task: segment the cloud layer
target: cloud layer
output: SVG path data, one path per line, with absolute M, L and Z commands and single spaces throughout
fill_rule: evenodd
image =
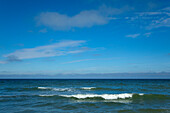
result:
M 81 40 L 72 41 L 74 40 L 68 40 L 66 41 L 60 41 L 60 42 L 49 45 L 34 47 L 36 48 L 31 48 L 16 50 L 15 52 L 8 54 L 4 55 L 4 57 L 7 57 L 7 61 L 19 61 L 23 59 L 30 59 L 35 58 L 48 57 L 59 56 L 69 54 L 73 54 L 83 52 L 88 50 L 83 48 L 86 48 L 84 47 L 80 47 L 82 44 L 86 42 L 87 41 Z M 3 63 L 2 61 L 1 63 Z
M 145 27 L 150 30 L 151 29 L 162 27 L 170 27 L 170 7 L 167 7 L 159 10 L 147 12 L 144 12 L 134 13 L 134 15 L 130 17 L 128 17 L 124 18 L 128 20 L 128 22 L 134 23 L 135 22 L 140 22 L 139 24 Z
M 119 14 L 128 9 L 128 7 L 124 7 L 119 9 L 115 8 L 108 8 L 104 6 L 96 10 L 88 10 L 80 12 L 80 13 L 73 16 L 69 16 L 64 14 L 61 14 L 57 12 L 44 12 L 42 13 L 38 16 L 36 18 L 38 24 L 43 25 L 47 27 L 49 27 L 55 30 L 69 30 L 69 29 L 78 27 L 79 28 L 86 27 L 90 27 L 96 25 L 103 25 L 108 23 L 110 19 L 111 20 L 114 20 L 110 17 L 108 16 Z
M 126 37 L 134 38 L 138 38 L 136 37 L 140 36 L 140 34 L 129 34 L 131 35 L 126 35 Z
M 79 62 L 86 61 L 95 60 L 97 59 L 84 59 L 80 60 L 76 60 L 68 62 L 63 63 L 63 64 L 67 64 Z

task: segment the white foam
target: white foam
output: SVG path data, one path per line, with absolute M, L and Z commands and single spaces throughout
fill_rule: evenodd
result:
M 49 89 L 55 91 L 72 91 L 72 89 L 70 88 L 58 88 L 46 87 L 38 87 L 38 89 Z
M 72 91 L 72 89 L 70 88 L 54 88 L 51 90 L 58 91 Z
M 38 87 L 38 89 L 52 89 L 49 87 Z
M 97 87 L 81 87 L 81 89 L 88 90 L 95 89 Z
M 145 94 L 142 93 L 138 95 L 142 96 Z
M 105 100 L 107 99 L 103 100 L 95 100 L 91 99 L 93 100 L 89 100 L 77 99 L 79 100 L 74 100 L 74 102 L 81 102 L 79 103 L 86 102 L 93 102 L 91 103 L 100 102 L 108 102 L 121 103 L 127 104 L 132 102 L 132 100 L 128 99 L 112 99 L 108 100 L 110 99 Z
M 68 97 L 72 97 L 80 99 L 91 98 L 96 97 L 100 97 L 104 99 L 119 99 L 132 98 L 133 94 L 123 93 L 125 94 L 100 94 L 102 95 L 98 94 L 83 94 L 69 95 L 61 95 L 59 96 Z

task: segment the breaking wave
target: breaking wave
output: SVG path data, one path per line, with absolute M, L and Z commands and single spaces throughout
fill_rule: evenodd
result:
M 46 87 L 38 87 L 38 89 L 47 90 L 59 91 L 63 92 L 61 91 L 72 91 L 72 89 L 70 88 L 58 88 Z
M 104 90 L 107 91 L 105 90 L 110 91 L 124 91 L 126 89 L 118 89 L 110 88 L 96 87 L 82 87 L 79 89 L 86 90 L 92 90 L 99 91 L 97 90 L 101 91 L 99 90 Z
M 25 87 L 23 88 L 5 88 L 5 90 L 10 91 L 29 91 L 44 90 L 49 90 L 62 92 L 67 91 L 83 90 L 90 90 L 88 91 L 92 90 L 96 91 L 100 90 L 98 91 L 103 90 L 113 91 L 111 90 L 116 91 L 124 91 L 124 89 L 115 89 L 109 88 L 95 87 L 87 87 L 73 88 L 62 88 L 48 87 L 31 87 L 27 88 L 29 87 Z
M 83 94 L 67 95 L 58 95 L 66 98 L 84 99 L 96 99 L 94 100 L 99 99 L 109 100 L 124 99 L 129 99 L 136 100 L 140 99 L 145 100 L 155 100 L 159 99 L 158 100 L 160 99 L 165 100 L 169 100 L 170 98 L 170 96 L 168 95 L 152 94 L 145 94 L 141 93 L 137 94 L 133 93 L 124 93 L 120 94 Z
M 96 89 L 96 87 L 82 87 L 79 89 L 87 90 Z
M 38 95 L 41 97 L 49 97 L 54 96 L 56 95 Z
M 59 96 L 67 97 L 71 97 L 79 99 L 92 98 L 96 98 L 111 99 L 121 99 L 132 98 L 133 94 L 125 93 L 123 94 L 83 94 L 69 95 L 61 95 Z M 144 94 L 140 94 L 138 95 L 142 95 Z

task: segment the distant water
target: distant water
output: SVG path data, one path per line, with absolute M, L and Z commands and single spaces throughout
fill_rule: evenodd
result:
M 61 112 L 70 113 L 130 113 L 170 113 L 170 80 L 0 80 L 0 113 L 63 113 Z

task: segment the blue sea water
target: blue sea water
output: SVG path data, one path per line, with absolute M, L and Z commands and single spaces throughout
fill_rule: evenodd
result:
M 94 79 L 90 80 L 70 79 L 71 80 L 57 79 L 30 79 L 26 80 L 14 79 L 16 80 L 8 79 L 0 79 L 0 113 L 170 113 L 170 80 L 116 80 L 112 79 L 108 80 L 100 80 Z

